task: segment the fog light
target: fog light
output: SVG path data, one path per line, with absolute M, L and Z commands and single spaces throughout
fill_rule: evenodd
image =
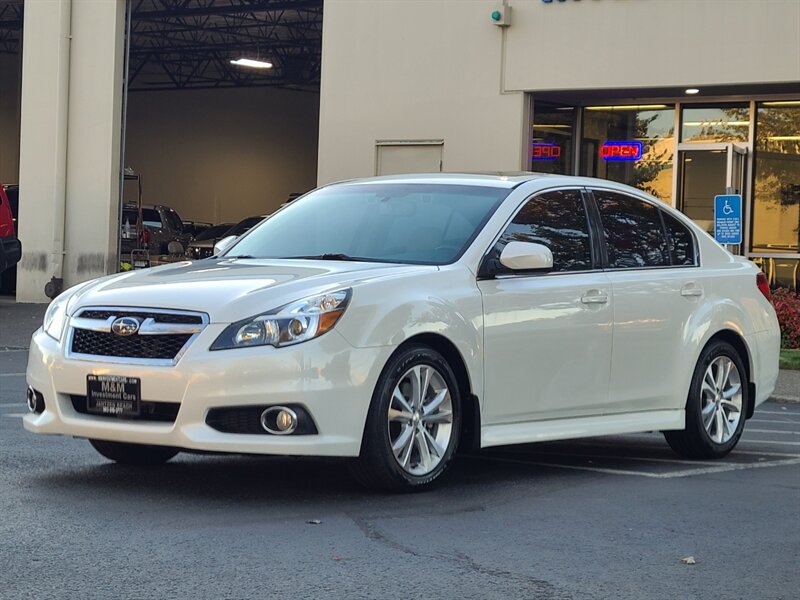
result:
M 44 398 L 41 393 L 37 392 L 36 390 L 29 386 L 26 392 L 26 404 L 29 412 L 36 414 L 44 412 L 45 408 Z
M 287 435 L 292 433 L 296 430 L 298 423 L 298 419 L 297 415 L 292 409 L 281 406 L 276 406 L 266 409 L 261 415 L 261 424 L 264 429 L 270 433 L 278 435 Z

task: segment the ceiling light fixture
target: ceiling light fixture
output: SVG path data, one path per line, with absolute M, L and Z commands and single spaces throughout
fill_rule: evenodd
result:
M 698 94 L 701 91 L 697 88 L 689 88 L 685 90 L 685 94 L 690 95 Z
M 241 58 L 229 61 L 231 64 L 239 66 L 261 69 L 269 69 L 273 67 L 272 63 L 265 61 L 255 59 L 245 58 Z
M 695 127 L 722 126 L 749 126 L 750 122 L 748 121 L 726 121 L 722 119 L 717 120 L 699 121 L 688 121 L 684 122 L 684 126 Z
M 608 106 L 587 106 L 585 110 L 596 111 L 623 110 L 648 110 L 669 108 L 666 104 L 647 104 L 643 105 L 630 105 Z

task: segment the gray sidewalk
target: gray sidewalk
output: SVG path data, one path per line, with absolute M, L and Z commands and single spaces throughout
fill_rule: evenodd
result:
M 46 304 L 18 304 L 10 297 L 0 295 L 0 351 L 14 349 L 27 349 L 31 335 L 41 324 L 44 313 L 47 308 Z M 772 399 L 781 402 L 791 402 L 800 403 L 800 371 L 781 370 Z

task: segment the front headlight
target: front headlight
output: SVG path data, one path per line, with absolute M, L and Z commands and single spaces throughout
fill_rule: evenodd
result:
M 60 341 L 64 331 L 67 320 L 67 317 L 80 295 L 79 292 L 95 283 L 98 280 L 89 280 L 71 287 L 64 291 L 51 302 L 46 311 L 43 321 L 43 330 L 52 338 L 57 341 Z
M 52 301 L 46 311 L 43 322 L 43 328 L 46 334 L 55 340 L 60 342 L 67 318 L 67 304 L 72 294 L 63 293 Z
M 318 337 L 333 328 L 344 313 L 350 300 L 351 290 L 345 289 L 302 299 L 279 308 L 229 325 L 211 346 L 210 350 L 217 350 L 268 345 L 279 347 L 301 343 Z

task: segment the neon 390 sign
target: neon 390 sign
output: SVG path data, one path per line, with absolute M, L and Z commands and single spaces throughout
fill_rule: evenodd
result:
M 601 157 L 607 161 L 636 161 L 641 159 L 643 154 L 643 144 L 639 141 L 610 141 L 605 143 L 601 146 L 600 153 Z
M 531 156 L 533 160 L 557 160 L 561 155 L 561 147 L 555 144 L 549 143 L 533 143 L 531 146 Z

